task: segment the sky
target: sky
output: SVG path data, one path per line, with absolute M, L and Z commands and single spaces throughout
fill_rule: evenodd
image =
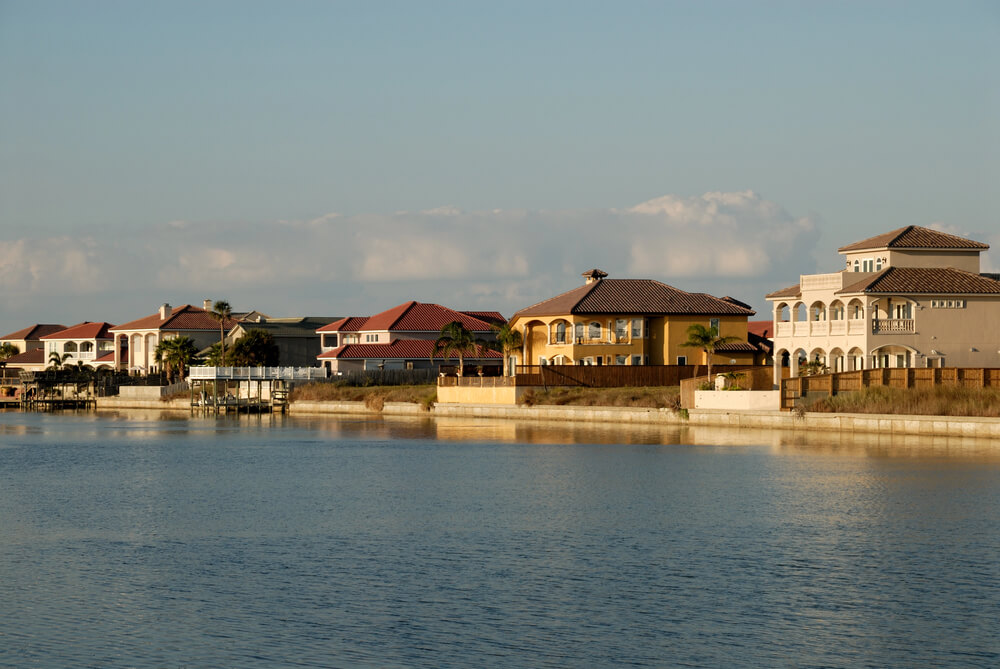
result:
M 171 305 L 226 299 L 237 310 L 258 310 L 274 316 L 370 315 L 411 299 L 457 308 L 513 312 L 581 284 L 583 271 L 598 267 L 614 278 L 653 278 L 689 291 L 737 297 L 770 318 L 764 294 L 797 283 L 800 274 L 840 270 L 838 247 L 909 224 L 929 226 L 992 244 L 982 271 L 1000 271 L 1000 8 L 997 2 L 718 2 L 308 2 L 0 1 L 0 334 L 35 323 L 126 322 Z

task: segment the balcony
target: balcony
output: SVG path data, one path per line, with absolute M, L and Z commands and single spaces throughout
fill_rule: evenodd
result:
M 915 333 L 915 324 L 914 319 L 876 319 L 872 321 L 872 334 L 911 334 Z

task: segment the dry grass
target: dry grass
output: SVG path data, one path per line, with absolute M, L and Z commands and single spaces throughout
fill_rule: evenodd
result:
M 807 411 L 834 413 L 858 413 L 989 417 L 1000 417 L 1000 388 L 969 388 L 950 386 L 938 386 L 930 388 L 898 389 L 878 386 L 855 392 L 845 393 L 815 401 L 807 407 Z
M 528 406 L 539 405 L 633 407 L 660 408 L 669 408 L 676 409 L 680 407 L 680 395 L 679 386 L 667 387 L 575 388 L 554 388 L 547 391 L 536 389 L 529 390 L 523 395 L 522 403 Z
M 427 385 L 405 386 L 385 386 L 355 387 L 343 386 L 330 383 L 311 383 L 293 388 L 290 401 L 355 401 L 364 402 L 367 407 L 374 411 L 381 411 L 385 402 L 407 402 L 419 404 L 427 410 L 436 399 L 436 387 Z

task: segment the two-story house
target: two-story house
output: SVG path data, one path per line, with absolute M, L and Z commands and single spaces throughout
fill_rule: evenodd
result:
M 443 354 L 434 354 L 434 342 L 440 335 L 443 326 L 458 321 L 477 338 L 488 341 L 496 338 L 491 325 L 504 322 L 503 316 L 495 312 L 467 312 L 457 311 L 435 304 L 409 301 L 370 317 L 352 317 L 344 318 L 316 330 L 321 337 L 320 345 L 323 351 L 316 359 L 334 374 L 353 371 L 384 369 L 421 369 L 434 368 L 447 363 Z M 502 357 L 494 351 L 483 350 L 464 357 L 466 366 L 484 365 L 499 366 Z
M 159 367 L 154 352 L 161 340 L 182 336 L 190 337 L 199 350 L 221 340 L 220 327 L 225 331 L 229 331 L 239 323 L 236 319 L 228 318 L 221 323 L 213 318 L 210 312 L 211 301 L 205 300 L 203 308 L 187 305 L 172 307 L 168 304 L 163 304 L 156 313 L 109 329 L 115 341 L 113 347 L 115 369 L 146 373 L 154 371 Z
M 690 293 L 657 281 L 648 279 L 609 279 L 603 270 L 593 269 L 583 273 L 585 284 L 519 311 L 511 319 L 511 326 L 523 334 L 523 351 L 511 362 L 532 365 L 560 364 L 567 365 L 670 365 L 705 364 L 705 354 L 701 349 L 682 346 L 688 339 L 688 329 L 695 324 L 712 327 L 722 336 L 736 337 L 739 341 L 717 348 L 713 361 L 749 365 L 763 363 L 764 349 L 748 341 L 747 320 L 755 312 L 747 305 L 732 298 L 718 298 L 702 293 Z
M 989 248 L 987 244 L 917 226 L 908 226 L 839 248 L 845 268 L 837 273 L 802 275 L 798 284 L 767 295 L 774 313 L 775 382 L 783 365 L 790 367 L 792 376 L 797 376 L 802 362 L 818 361 L 836 372 L 878 367 L 996 367 L 1000 361 L 1000 282 L 996 275 L 980 274 L 980 253 Z
M 80 362 L 95 369 L 102 367 L 114 368 L 113 336 L 109 333 L 113 325 L 106 322 L 83 322 L 52 334 L 41 337 L 44 348 L 44 359 L 48 364 L 54 353 L 58 355 L 63 366 L 75 366 Z

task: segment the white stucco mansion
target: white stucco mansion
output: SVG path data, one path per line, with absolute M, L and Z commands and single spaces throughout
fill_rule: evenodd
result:
M 766 295 L 773 306 L 775 379 L 778 384 L 782 365 L 790 365 L 792 376 L 798 376 L 800 362 L 819 360 L 835 372 L 877 367 L 1000 367 L 1000 276 L 980 273 L 980 253 L 989 248 L 987 244 L 917 226 L 909 226 L 838 248 L 844 259 L 845 269 L 831 274 L 801 275 L 799 284 Z

